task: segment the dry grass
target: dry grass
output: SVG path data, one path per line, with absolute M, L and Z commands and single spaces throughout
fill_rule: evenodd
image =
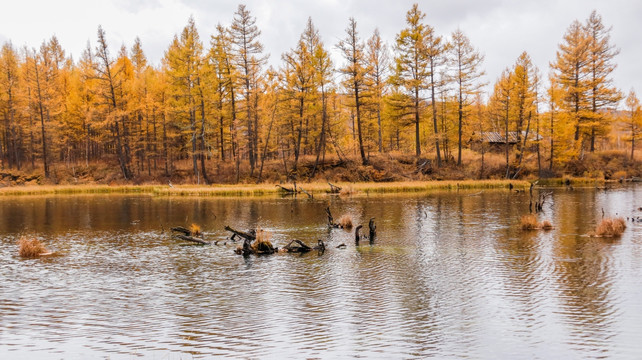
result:
M 619 236 L 623 233 L 626 228 L 626 224 L 624 219 L 620 217 L 621 218 L 604 218 L 597 227 L 595 231 L 595 235 L 599 237 L 615 237 Z
M 348 196 L 352 195 L 356 193 L 355 189 L 351 186 L 343 186 L 339 193 L 340 196 Z
M 281 191 L 271 183 L 264 184 L 210 185 L 175 185 L 171 188 L 167 185 L 58 185 L 18 186 L 0 188 L 0 196 L 21 195 L 117 194 L 145 194 L 157 196 L 210 196 L 217 197 L 240 196 L 254 196 L 277 195 Z M 466 189 L 494 189 L 508 188 L 508 184 L 512 183 L 516 189 L 528 189 L 530 183 L 526 181 L 486 180 L 462 180 L 460 181 L 426 181 L 374 182 L 364 182 L 350 183 L 340 182 L 336 184 L 352 194 L 363 193 L 398 193 L 421 192 Z M 307 192 L 314 194 L 325 194 L 329 187 L 326 182 L 303 183 Z
M 346 214 L 344 214 L 339 220 L 338 225 L 342 228 L 347 229 L 351 229 L 353 226 L 352 218 L 350 215 Z
M 521 217 L 520 222 L 522 230 L 535 230 L 539 228 L 539 223 L 538 225 L 537 217 L 533 214 L 529 214 Z
M 18 242 L 19 248 L 19 253 L 20 257 L 33 259 L 49 253 L 49 252 L 44 246 L 39 239 L 35 238 L 30 239 L 22 235 Z
M 552 230 L 553 228 L 553 226 L 550 221 L 546 220 L 541 223 L 541 228 L 546 231 Z
M 252 249 L 257 253 L 274 253 L 274 248 L 271 242 L 271 234 L 269 231 L 258 228 L 256 232 L 256 237 L 255 241 L 251 244 Z
M 201 228 L 198 224 L 192 223 L 189 228 L 190 231 L 193 236 L 200 236 L 202 235 Z
M 537 230 L 541 229 L 547 231 L 552 230 L 553 226 L 550 221 L 546 220 L 538 224 L 537 218 L 535 214 L 529 214 L 521 217 L 520 223 L 522 230 Z

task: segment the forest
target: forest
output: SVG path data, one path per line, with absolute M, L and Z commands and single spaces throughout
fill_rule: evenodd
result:
M 176 183 L 193 184 L 307 181 L 387 181 L 459 179 L 525 179 L 568 176 L 608 179 L 629 178 L 642 175 L 642 166 L 635 152 L 642 122 L 639 100 L 633 89 L 625 93 L 615 87 L 612 76 L 619 50 L 611 41 L 609 28 L 595 11 L 585 20 L 571 23 L 562 37 L 549 69 L 537 69 L 526 51 L 513 61 L 485 94 L 483 54 L 461 30 L 443 36 L 425 21 L 425 15 L 416 3 L 406 14 L 405 27 L 395 35 L 393 44 L 385 44 L 379 32 L 360 34 L 355 18 L 349 18 L 343 37 L 334 44 L 325 43 L 311 18 L 290 50 L 281 55 L 279 67 L 270 66 L 255 17 L 245 5 L 239 5 L 229 26 L 218 25 L 216 33 L 200 36 L 193 17 L 172 40 L 159 64 L 150 64 L 137 37 L 130 48 L 109 49 L 107 32 L 99 25 L 95 39 L 76 61 L 67 55 L 55 35 L 36 48 L 17 48 L 10 42 L 3 43 L 0 55 L 0 182 L 3 186 L 16 184 L 133 183 Z M 343 61 L 335 63 L 330 53 L 336 49 Z

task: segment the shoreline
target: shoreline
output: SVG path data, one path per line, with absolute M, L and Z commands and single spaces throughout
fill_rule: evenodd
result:
M 151 185 L 39 185 L 17 186 L 0 188 L 0 198 L 7 196 L 40 195 L 108 194 L 144 194 L 156 196 L 196 196 L 219 197 L 257 197 L 269 195 L 289 194 L 275 184 L 237 184 L 231 185 L 223 184 L 201 185 Z M 333 184 L 343 188 L 350 195 L 356 194 L 413 193 L 436 191 L 448 191 L 462 189 L 480 190 L 509 188 L 509 184 L 513 185 L 514 189 L 526 189 L 530 188 L 530 182 L 522 180 L 447 180 L 445 181 L 420 181 L 398 182 L 365 182 L 353 183 L 341 182 Z M 306 192 L 312 196 L 322 194 L 327 194 L 331 186 L 326 182 L 313 182 L 297 184 L 297 189 L 301 189 L 305 192 L 299 192 L 298 196 L 306 197 Z M 291 189 L 293 184 L 278 184 Z
M 289 194 L 276 185 L 264 183 L 265 184 L 245 184 L 179 185 L 174 186 L 153 184 L 143 185 L 39 185 L 17 186 L 0 188 L 0 198 L 7 196 L 40 195 L 111 194 L 145 194 L 155 196 L 192 196 L 215 197 L 257 197 L 270 195 Z M 344 189 L 348 195 L 364 194 L 415 193 L 438 191 L 500 189 L 508 188 L 513 184 L 513 189 L 524 190 L 529 189 L 532 183 L 540 187 L 549 187 L 564 186 L 565 179 L 542 179 L 532 182 L 521 180 L 459 180 L 390 182 L 361 182 L 353 183 L 341 182 L 333 184 Z M 330 185 L 326 182 L 312 182 L 308 183 L 297 184 L 297 189 L 305 190 L 297 194 L 303 197 L 329 193 Z M 577 186 L 603 184 L 605 180 L 587 179 L 570 179 L 571 183 Z M 293 184 L 279 184 L 285 187 L 292 188 Z

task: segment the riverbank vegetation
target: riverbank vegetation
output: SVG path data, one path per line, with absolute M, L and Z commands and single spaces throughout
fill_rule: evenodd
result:
M 6 41 L 0 52 L 0 186 L 91 184 L 95 191 L 109 191 L 102 184 L 123 186 L 122 191 L 140 191 L 126 185 L 231 184 L 309 182 L 410 182 L 410 185 L 384 185 L 380 189 L 413 189 L 412 181 L 447 180 L 482 179 L 528 179 L 570 176 L 604 180 L 642 176 L 642 162 L 635 152 L 642 122 L 639 100 L 632 89 L 622 105 L 623 93 L 613 85 L 612 73 L 618 51 L 610 38 L 610 30 L 595 11 L 584 22 L 574 21 L 563 36 L 555 59 L 551 59 L 550 78 L 541 76 L 550 69 L 537 69 L 524 51 L 484 95 L 483 55 L 461 31 L 442 35 L 425 21 L 425 15 L 416 4 L 406 14 L 404 29 L 399 29 L 393 44 L 384 44 L 379 33 L 359 35 L 357 20 L 350 18 L 344 37 L 335 44 L 324 42 L 310 17 L 299 39 L 276 67 L 267 65 L 268 49 L 263 49 L 256 20 L 247 7 L 240 5 L 227 26 L 219 25 L 214 34 L 199 34 L 194 18 L 172 40 L 160 64 L 150 64 L 139 39 L 117 50 L 109 48 L 107 32 L 99 25 L 95 42 L 74 60 L 54 36 L 37 48 L 18 48 Z M 330 52 L 338 50 L 343 60 L 335 64 Z
M 83 194 L 146 194 L 160 196 L 258 196 L 282 194 L 287 195 L 282 189 L 271 184 L 197 185 L 177 185 L 173 186 L 165 185 L 106 185 L 87 184 L 83 185 L 39 185 L 4 187 L 0 189 L 0 196 L 25 195 L 54 195 Z M 414 193 L 447 190 L 447 191 L 485 189 L 509 189 L 511 185 L 517 189 L 526 190 L 531 184 L 527 181 L 489 180 L 477 181 L 473 180 L 465 180 L 461 181 L 422 181 L 379 183 L 337 183 L 352 189 L 350 195 L 338 195 L 342 196 L 349 196 L 363 194 L 406 193 Z M 329 194 L 331 188 L 328 183 L 315 182 L 299 185 L 313 196 L 320 194 Z

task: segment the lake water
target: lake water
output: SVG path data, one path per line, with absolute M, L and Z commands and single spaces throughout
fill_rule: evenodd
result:
M 519 218 L 529 212 L 529 195 L 490 190 L 406 195 L 300 198 L 268 198 L 248 199 L 99 195 L 99 196 L 0 197 L 0 358 L 86 359 L 91 358 L 129 359 L 140 357 L 161 359 L 234 358 L 366 358 L 573 359 L 603 358 L 636 359 L 642 358 L 642 223 L 630 222 L 622 238 L 612 239 L 586 237 L 603 216 L 642 217 L 642 187 L 624 187 L 605 191 L 593 189 L 554 190 L 538 219 L 551 221 L 556 228 L 550 232 L 520 230 Z M 245 230 L 259 226 L 272 232 L 272 242 L 279 247 L 296 238 L 313 245 L 320 238 L 328 244 L 326 253 L 288 254 L 243 257 L 235 254 L 224 225 Z M 353 232 L 327 228 L 324 207 L 330 206 L 335 217 L 350 213 L 355 223 L 367 226 L 368 218 L 376 218 L 378 236 L 374 245 L 364 242 L 355 248 Z M 60 256 L 26 261 L 18 257 L 16 242 L 22 234 L 38 237 Z M 211 246 L 191 246 L 170 237 L 169 226 L 200 224 L 207 240 L 220 242 Z M 345 242 L 346 249 L 335 248 Z

